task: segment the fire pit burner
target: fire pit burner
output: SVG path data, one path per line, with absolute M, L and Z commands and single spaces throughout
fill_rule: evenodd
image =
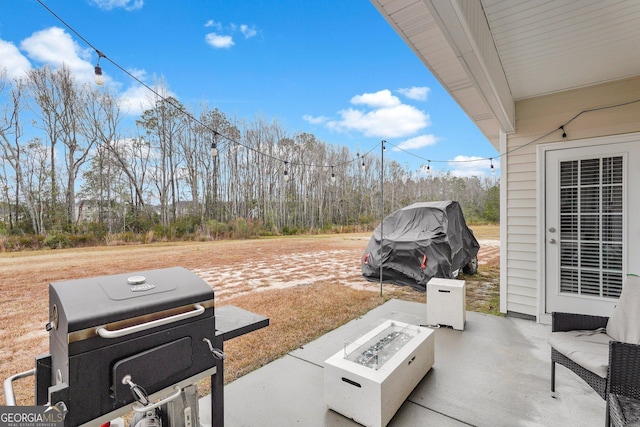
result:
M 389 333 L 370 346 L 356 357 L 354 361 L 359 364 L 373 369 L 377 369 L 388 361 L 401 348 L 411 340 L 412 336 L 408 333 L 398 331 L 394 331 Z

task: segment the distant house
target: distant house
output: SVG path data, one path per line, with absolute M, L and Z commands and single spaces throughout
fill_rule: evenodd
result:
M 552 310 L 610 315 L 627 273 L 640 273 L 640 223 L 635 216 L 640 212 L 640 51 L 640 1 L 560 0 L 541 2 L 488 0 L 370 0 L 500 153 L 501 207 L 501 311 L 548 323 Z
M 87 222 L 98 222 L 99 220 L 101 207 L 99 201 L 95 200 L 86 199 L 82 199 L 75 203 L 75 214 L 76 222 L 80 223 Z M 106 210 L 107 206 L 105 206 L 101 209 L 105 210 Z

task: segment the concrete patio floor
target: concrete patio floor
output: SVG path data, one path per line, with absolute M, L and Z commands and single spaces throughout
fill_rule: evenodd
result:
M 444 327 L 435 330 L 435 364 L 414 390 L 398 411 L 389 426 L 582 426 L 601 426 L 605 424 L 605 403 L 585 382 L 559 364 L 556 373 L 556 399 L 550 396 L 550 350 L 546 340 L 551 327 L 518 318 L 506 318 L 467 312 L 465 330 L 459 331 Z M 225 427 L 250 426 L 282 427 L 293 426 L 358 426 L 354 422 L 328 409 L 324 402 L 323 375 L 323 362 L 343 347 L 343 340 L 352 336 L 391 312 L 414 314 L 425 322 L 426 304 L 393 300 L 271 363 L 225 386 Z M 201 422 L 203 426 L 210 425 L 208 396 L 200 402 Z

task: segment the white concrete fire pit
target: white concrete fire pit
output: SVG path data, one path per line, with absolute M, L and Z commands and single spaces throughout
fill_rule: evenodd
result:
M 373 325 L 353 338 L 345 340 L 344 348 L 326 360 L 324 364 L 324 390 L 325 402 L 329 408 L 365 426 L 386 426 L 411 392 L 433 365 L 434 361 L 434 337 L 433 330 L 419 326 L 418 319 L 406 321 L 407 315 L 403 318 L 392 315 Z

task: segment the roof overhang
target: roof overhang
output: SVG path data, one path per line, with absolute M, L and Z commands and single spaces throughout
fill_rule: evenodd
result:
M 598 0 L 509 1 L 499 0 L 370 0 L 382 15 L 428 68 L 493 145 L 498 148 L 500 132 L 511 133 L 516 131 L 515 112 L 516 101 L 632 77 L 640 75 L 640 50 L 635 47 L 640 39 L 640 1 Z
M 515 104 L 494 43 L 481 3 L 475 1 L 409 0 L 371 0 L 374 5 L 429 69 L 494 146 L 498 148 L 500 130 L 509 133 L 515 131 Z

